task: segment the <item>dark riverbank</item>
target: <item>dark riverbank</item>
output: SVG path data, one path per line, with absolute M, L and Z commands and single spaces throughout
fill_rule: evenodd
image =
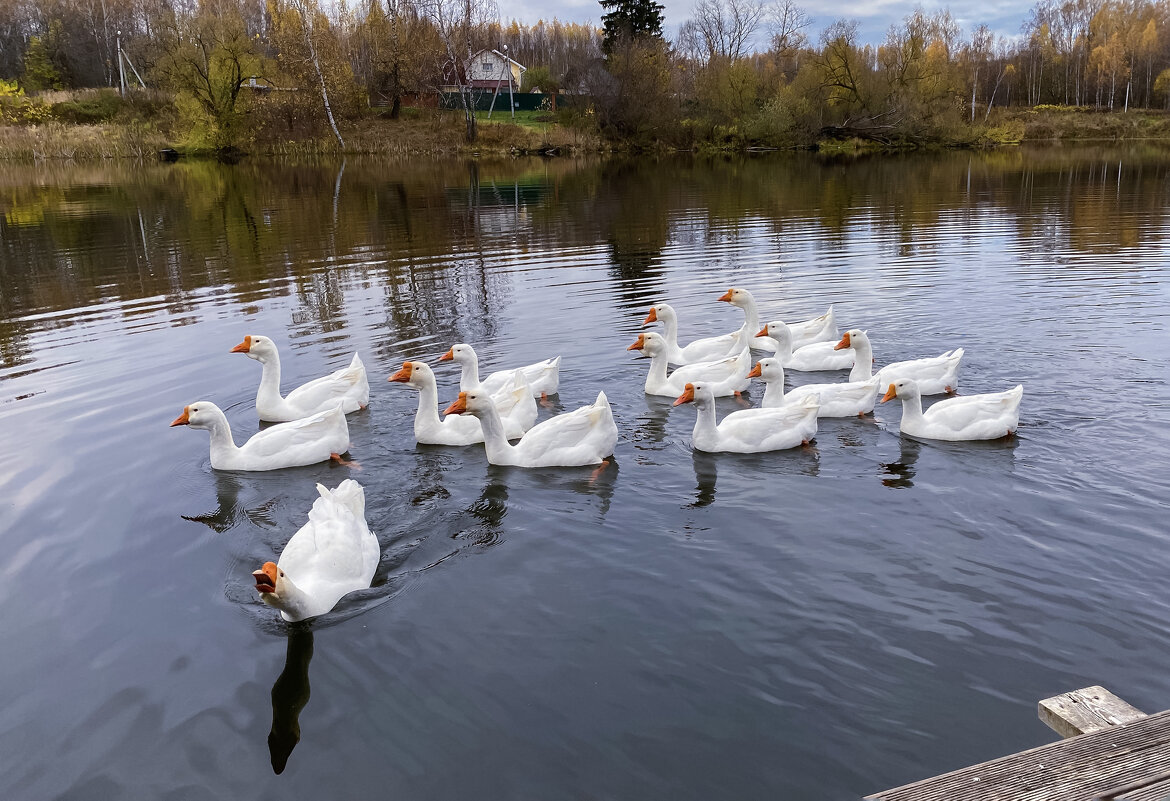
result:
M 328 131 L 279 136 L 261 131 L 241 143 L 235 154 L 266 157 L 363 155 L 444 157 L 591 154 L 615 152 L 670 152 L 729 153 L 759 150 L 813 150 L 831 154 L 894 152 L 923 149 L 1014 147 L 1024 142 L 1170 140 L 1170 113 L 1159 111 L 1108 112 L 1070 107 L 1042 106 L 992 111 L 987 120 L 926 137 L 898 131 L 882 137 L 826 129 L 802 138 L 759 139 L 728 131 L 692 132 L 686 142 L 663 139 L 633 141 L 607 138 L 581 119 L 529 112 L 510 119 L 498 113 L 491 121 L 480 116 L 477 141 L 468 144 L 461 113 L 428 109 L 406 109 L 400 120 L 374 114 L 342 126 L 343 145 Z M 17 161 L 116 159 L 151 159 L 168 150 L 187 157 L 215 157 L 214 150 L 189 144 L 166 114 L 142 114 L 131 109 L 113 114 L 107 119 L 75 121 L 47 114 L 37 124 L 0 124 L 0 160 Z

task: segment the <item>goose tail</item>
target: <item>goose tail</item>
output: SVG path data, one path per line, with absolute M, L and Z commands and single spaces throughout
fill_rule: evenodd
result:
M 334 489 L 330 490 L 320 483 L 316 485 L 320 496 L 327 501 L 335 502 L 347 508 L 359 519 L 364 519 L 364 488 L 356 481 L 352 479 L 346 479 Z

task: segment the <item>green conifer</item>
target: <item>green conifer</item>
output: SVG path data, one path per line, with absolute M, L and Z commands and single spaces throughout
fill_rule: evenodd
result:
M 602 48 L 607 54 L 612 52 L 615 46 L 620 42 L 631 42 L 646 38 L 662 38 L 663 17 L 664 5 L 653 0 L 599 0 L 600 5 L 608 12 L 602 16 L 604 38 Z

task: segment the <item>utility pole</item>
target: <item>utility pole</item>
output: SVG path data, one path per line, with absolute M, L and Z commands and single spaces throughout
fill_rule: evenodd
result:
M 120 94 L 124 99 L 126 92 L 126 86 L 120 41 L 121 31 L 118 29 L 116 39 L 116 48 L 118 64 L 120 90 Z
M 501 72 L 497 79 L 497 83 L 493 94 L 487 117 L 490 121 L 494 109 L 494 105 L 499 94 L 500 82 L 503 80 L 504 72 L 507 68 L 507 60 L 505 55 L 505 63 L 501 68 Z M 501 47 L 506 51 L 506 44 Z
M 515 113 L 515 106 L 513 92 L 513 78 L 511 68 L 512 61 L 507 54 L 508 46 L 505 44 L 503 48 L 505 59 L 505 69 L 507 70 L 509 83 L 509 101 L 511 117 L 514 121 Z

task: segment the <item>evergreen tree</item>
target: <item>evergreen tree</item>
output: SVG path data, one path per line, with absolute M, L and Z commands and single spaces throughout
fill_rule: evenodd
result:
M 31 92 L 62 89 L 65 84 L 63 76 L 65 72 L 62 64 L 64 47 L 61 21 L 52 19 L 44 36 L 31 36 L 24 57 L 24 68 L 20 83 L 24 90 Z
M 612 53 L 615 46 L 622 42 L 631 42 L 646 38 L 662 38 L 663 17 L 664 5 L 653 0 L 599 0 L 601 6 L 608 12 L 602 16 L 604 39 L 602 47 L 607 54 Z

